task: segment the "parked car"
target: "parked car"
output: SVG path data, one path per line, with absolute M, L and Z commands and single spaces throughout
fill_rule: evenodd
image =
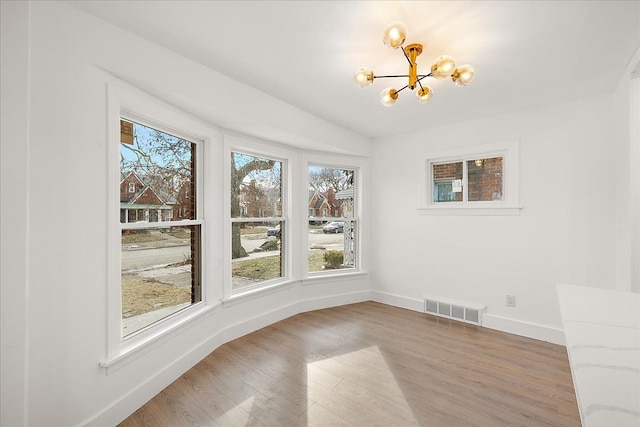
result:
M 268 229 L 267 232 L 267 236 L 274 236 L 278 238 L 282 237 L 281 236 L 281 226 L 279 223 L 276 227 Z
M 323 232 L 326 233 L 342 233 L 344 229 L 344 222 L 339 221 L 335 221 L 323 227 Z
M 320 218 L 319 218 L 311 216 L 309 218 L 309 224 L 312 225 L 321 225 L 326 222 Z

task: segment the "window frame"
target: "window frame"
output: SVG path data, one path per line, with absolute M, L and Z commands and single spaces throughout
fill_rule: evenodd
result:
M 291 215 L 292 185 L 290 179 L 292 166 L 295 161 L 295 152 L 276 144 L 229 132 L 224 135 L 224 210 L 224 285 L 222 302 L 227 303 L 231 301 L 292 283 L 294 275 L 292 248 L 293 234 Z M 284 229 L 281 235 L 281 259 L 282 277 L 267 280 L 233 291 L 232 264 L 232 224 L 242 222 L 279 222 Z M 245 217 L 235 218 L 231 217 L 231 153 L 239 153 L 281 162 L 281 215 L 272 217 Z
M 122 110 L 121 119 L 156 130 L 187 141 L 195 145 L 194 179 L 195 211 L 194 219 L 190 219 L 162 221 L 149 221 L 141 223 L 120 222 L 121 233 L 125 230 L 137 230 L 154 229 L 160 227 L 182 227 L 193 226 L 199 228 L 198 245 L 192 260 L 194 269 L 196 269 L 198 276 L 197 292 L 200 298 L 198 301 L 165 317 L 151 323 L 125 336 L 120 335 L 123 342 L 134 340 L 137 335 L 143 335 L 157 324 L 180 314 L 183 311 L 189 310 L 203 301 L 203 279 L 202 275 L 203 267 L 203 250 L 204 210 L 200 201 L 203 195 L 201 182 L 203 177 L 202 169 L 203 141 L 195 137 L 174 129 L 168 129 L 165 125 L 142 118 L 139 114 L 128 111 Z
M 519 140 L 505 142 L 427 153 L 420 157 L 420 167 L 424 175 L 420 185 L 420 193 L 418 210 L 421 214 L 434 215 L 519 215 L 521 209 L 519 191 Z M 467 201 L 468 183 L 467 162 L 478 159 L 485 159 L 503 157 L 503 199 L 495 201 Z M 433 179 L 433 165 L 462 162 L 463 166 L 463 201 L 433 202 L 434 186 L 440 179 Z
M 363 273 L 362 234 L 362 217 L 363 207 L 361 203 L 365 164 L 359 161 L 338 161 L 332 156 L 306 156 L 303 162 L 305 181 L 303 187 L 305 196 L 301 202 L 304 203 L 304 210 L 300 211 L 308 213 L 304 220 L 303 236 L 300 240 L 304 245 L 304 259 L 300 261 L 304 264 L 303 273 L 303 284 L 307 284 L 314 283 L 314 279 L 320 279 L 339 276 L 357 275 Z M 313 166 L 337 169 L 353 170 L 354 174 L 354 211 L 352 217 L 331 217 L 331 222 L 338 221 L 346 222 L 348 221 L 356 223 L 354 242 L 354 267 L 345 269 L 332 269 L 321 271 L 309 272 L 309 266 L 308 259 L 310 247 L 309 240 L 308 194 L 309 168 Z
M 143 354 L 149 346 L 176 333 L 183 325 L 219 306 L 219 302 L 212 299 L 214 292 L 208 277 L 212 276 L 210 263 L 205 260 L 216 252 L 211 242 L 212 226 L 211 216 L 215 217 L 214 199 L 205 197 L 204 187 L 215 187 L 215 177 L 204 172 L 207 164 L 215 165 L 214 151 L 211 147 L 213 142 L 221 139 L 219 131 L 195 117 L 139 90 L 131 85 L 116 79 L 111 79 L 107 85 L 107 204 L 107 261 L 106 354 L 100 364 L 108 375 Z M 120 190 L 120 122 L 121 117 L 188 140 L 196 144 L 195 181 L 196 215 L 194 220 L 166 221 L 160 225 L 200 225 L 200 301 L 149 325 L 142 329 L 125 337 L 122 336 L 121 253 Z M 136 225 L 130 224 L 127 228 L 149 228 L 149 223 Z

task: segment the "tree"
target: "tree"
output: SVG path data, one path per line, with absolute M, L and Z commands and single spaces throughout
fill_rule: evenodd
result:
M 309 184 L 312 190 L 316 190 L 321 193 L 326 193 L 330 187 L 337 191 L 341 191 L 353 187 L 353 171 L 349 170 L 344 170 L 333 168 L 310 168 L 309 173 Z
M 276 185 L 280 188 L 280 173 L 279 168 L 274 168 L 276 161 L 265 159 L 239 153 L 232 153 L 231 158 L 231 218 L 237 218 L 241 217 L 241 201 L 240 199 L 241 189 L 246 178 L 250 178 L 250 183 L 253 183 L 252 191 L 256 192 L 260 191 L 264 191 L 257 183 L 264 185 Z M 232 259 L 249 256 L 242 246 L 240 229 L 241 223 L 232 223 Z M 274 171 L 270 174 L 261 174 L 260 171 Z M 260 200 L 257 194 L 255 199 Z
M 135 132 L 134 144 L 121 143 L 120 158 L 120 169 L 123 174 L 133 172 L 142 180 L 144 184 L 150 186 L 158 193 L 165 203 L 178 203 L 179 193 L 183 194 L 183 203 L 188 200 L 188 206 L 184 206 L 189 218 L 195 218 L 193 188 L 195 168 L 195 144 L 189 141 L 136 123 L 134 124 Z

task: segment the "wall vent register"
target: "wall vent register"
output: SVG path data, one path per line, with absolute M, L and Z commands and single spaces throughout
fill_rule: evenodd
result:
M 486 310 L 486 306 L 481 304 L 466 302 L 431 296 L 424 295 L 424 312 L 429 314 L 478 325 L 482 325 L 482 313 Z

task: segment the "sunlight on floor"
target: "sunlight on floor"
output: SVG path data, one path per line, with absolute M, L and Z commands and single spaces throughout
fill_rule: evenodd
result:
M 307 425 L 345 425 L 349 423 L 375 425 L 386 419 L 389 425 L 395 422 L 401 425 L 415 425 L 417 422 L 407 401 L 377 345 L 307 364 L 307 392 L 309 403 L 307 414 Z
M 234 425 L 249 425 L 250 418 L 252 418 L 251 413 L 251 409 L 255 400 L 255 396 L 251 396 L 240 404 L 233 407 L 226 412 L 215 421 L 223 423 L 227 422 Z

